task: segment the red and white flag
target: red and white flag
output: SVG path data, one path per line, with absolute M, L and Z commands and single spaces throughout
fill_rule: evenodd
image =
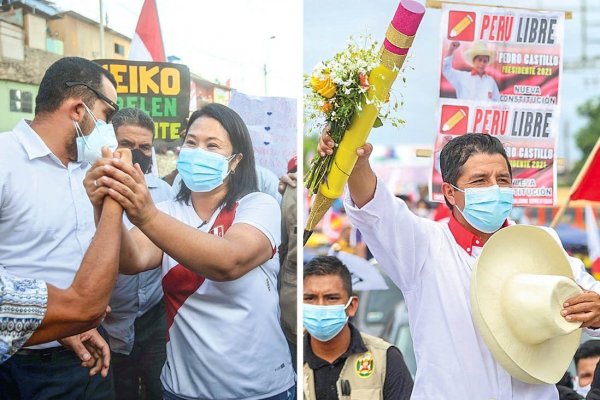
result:
M 571 193 L 570 200 L 585 200 L 589 201 L 600 202 L 600 138 L 599 138 L 583 168 L 575 183 Z
M 132 40 L 128 56 L 129 60 L 144 61 L 150 61 L 165 62 L 165 53 L 162 38 L 157 8 L 155 0 L 145 0 L 142 8 L 134 36 Z
M 594 212 L 591 206 L 587 205 L 585 208 L 585 221 L 587 237 L 587 241 L 588 253 L 591 264 L 591 272 L 597 280 L 600 280 L 600 236 L 597 221 L 595 217 Z

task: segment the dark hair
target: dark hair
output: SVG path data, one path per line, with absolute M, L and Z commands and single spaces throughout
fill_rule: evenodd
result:
M 351 275 L 348 269 L 344 264 L 344 263 L 334 256 L 317 256 L 310 260 L 304 267 L 304 273 L 303 278 L 305 279 L 310 276 L 322 276 L 333 275 L 338 276 L 342 279 L 343 287 L 347 291 L 348 296 L 352 296 L 352 282 Z
M 147 129 L 152 133 L 152 140 L 154 140 L 154 134 L 155 128 L 153 119 L 148 115 L 144 112 L 138 109 L 130 108 L 123 108 L 113 114 L 111 122 L 113 125 L 115 132 L 123 125 L 135 126 Z
M 573 378 L 569 371 L 565 371 L 565 372 L 562 378 L 555 384 L 558 386 L 563 386 L 568 388 L 573 389 Z M 561 399 L 562 400 L 563 399 L 559 397 L 559 399 Z
M 57 110 L 62 103 L 68 98 L 75 97 L 81 98 L 86 105 L 91 108 L 95 101 L 98 97 L 93 91 L 83 85 L 79 85 L 68 87 L 66 83 L 74 81 L 83 83 L 103 94 L 102 85 L 102 76 L 106 77 L 116 89 L 117 84 L 112 74 L 94 62 L 78 57 L 64 57 L 52 64 L 46 71 L 41 81 L 36 99 L 35 115 L 42 113 L 49 113 Z
M 495 154 L 500 154 L 506 161 L 510 176 L 512 177 L 512 173 L 511 166 L 502 143 L 496 137 L 486 134 L 467 134 L 457 137 L 449 141 L 443 148 L 440 154 L 440 167 L 443 181 L 456 186 L 457 181 L 463 172 L 463 167 L 469 158 L 475 154 L 483 153 L 492 155 Z M 447 205 L 451 210 L 453 206 L 445 199 Z
M 258 191 L 257 175 L 255 165 L 254 152 L 251 139 L 247 127 L 239 115 L 229 107 L 216 103 L 211 103 L 198 110 L 193 112 L 189 119 L 185 133 L 184 140 L 188 133 L 190 128 L 196 120 L 202 117 L 212 118 L 219 122 L 227 132 L 233 147 L 233 154 L 242 154 L 243 156 L 236 169 L 234 174 L 230 174 L 227 180 L 228 190 L 226 195 L 220 205 L 225 204 L 226 209 L 231 209 L 237 200 L 250 193 Z M 189 205 L 191 195 L 191 191 L 182 180 L 180 189 L 176 197 L 176 201 L 183 201 Z
M 579 360 L 582 359 L 600 356 L 600 340 L 588 340 L 579 346 L 574 356 L 574 360 L 576 368 L 577 368 Z

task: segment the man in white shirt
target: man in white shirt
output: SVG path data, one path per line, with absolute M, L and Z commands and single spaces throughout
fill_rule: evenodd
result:
M 464 57 L 466 62 L 473 66 L 471 71 L 464 71 L 458 70 L 453 67 L 454 55 L 456 49 L 460 46 L 460 42 L 454 42 L 451 43 L 446 56 L 443 61 L 442 73 L 455 89 L 457 99 L 481 101 L 500 101 L 500 97 L 498 87 L 493 77 L 487 74 L 487 67 L 491 60 L 493 53 L 481 42 L 476 43 L 474 47 L 464 52 Z
M 112 201 L 106 203 L 97 230 L 71 286 L 65 289 L 60 289 L 39 279 L 20 278 L 8 273 L 4 268 L 0 268 L 0 364 L 6 361 L 24 345 L 34 345 L 85 332 L 98 326 L 105 315 L 110 294 L 117 275 L 121 232 L 122 207 Z M 90 374 L 94 375 L 99 371 L 104 377 L 108 373 L 110 358 L 110 351 L 106 342 L 98 335 L 84 333 L 83 338 L 87 338 L 86 345 L 94 350 L 90 356 L 90 361 L 85 365 L 91 368 Z
M 70 286 L 94 235 L 95 229 L 93 210 L 83 185 L 84 176 L 94 156 L 99 156 L 100 148 L 109 136 L 115 141 L 111 126 L 106 123 L 118 108 L 116 104 L 116 82 L 111 74 L 91 61 L 76 57 L 65 57 L 50 66 L 42 79 L 36 99 L 35 117 L 32 122 L 21 120 L 11 132 L 0 133 L 0 265 L 9 273 L 18 277 L 42 280 L 60 289 L 65 289 Z M 77 355 L 56 342 L 52 342 L 20 350 L 0 366 L 0 399 L 90 398 L 111 398 L 113 392 L 111 382 L 97 375 L 90 378 L 88 370 L 80 367 L 81 359 L 87 351 L 79 335 L 61 342 L 77 350 Z M 95 329 L 87 333 L 102 341 Z
M 149 400 L 162 399 L 162 391 L 160 381 L 160 374 L 166 358 L 166 312 L 163 300 L 161 269 L 154 269 L 134 275 L 119 275 L 110 303 L 112 310 L 101 325 L 108 331 L 111 350 L 116 399 L 132 400 L 143 398 Z M 113 114 L 112 121 L 119 147 L 132 150 L 132 162 L 140 166 L 152 199 L 156 203 L 171 199 L 171 187 L 159 177 L 152 174 L 152 150 L 154 135 L 154 120 L 140 109 L 124 108 Z M 141 379 L 144 394 L 139 393 Z
M 486 241 L 498 230 L 507 225 L 507 217 L 512 207 L 512 176 L 509 162 L 501 142 L 496 137 L 480 134 L 469 134 L 455 138 L 444 147 L 440 159 L 443 182 L 442 190 L 452 215 L 448 223 L 440 223 L 416 216 L 411 212 L 403 201 L 393 196 L 376 176 L 367 160 L 373 148 L 369 143 L 356 150 L 359 158 L 348 182 L 349 194 L 345 206 L 350 220 L 363 234 L 367 244 L 381 266 L 403 293 L 408 309 L 410 326 L 417 358 L 417 370 L 412 400 L 448 399 L 545 400 L 558 400 L 558 392 L 554 385 L 534 385 L 525 383 L 511 377 L 493 357 L 476 328 L 471 316 L 470 293 L 471 269 Z M 569 321 L 581 321 L 584 327 L 600 327 L 600 284 L 586 272 L 580 259 L 569 258 L 577 284 L 590 291 L 568 301 L 569 305 L 561 313 Z M 333 142 L 329 136 L 323 135 L 318 150 L 321 155 L 332 152 Z M 515 262 L 510 257 L 510 249 L 507 249 L 507 262 Z M 587 330 L 591 334 L 596 334 L 595 330 Z

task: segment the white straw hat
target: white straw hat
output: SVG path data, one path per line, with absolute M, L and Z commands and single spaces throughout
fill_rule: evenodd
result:
M 476 42 L 473 47 L 469 49 L 464 51 L 463 55 L 465 62 L 471 66 L 473 66 L 473 59 L 477 56 L 487 56 L 490 58 L 490 62 L 492 62 L 495 55 L 494 51 L 490 50 L 484 42 Z
M 560 314 L 565 300 L 582 293 L 582 289 L 573 281 L 573 273 L 565 252 L 556 238 L 546 228 L 522 225 L 513 225 L 496 232 L 487 242 L 473 268 L 471 280 L 471 303 L 474 322 L 495 359 L 515 378 L 528 383 L 557 383 L 567 369 L 580 342 L 581 322 L 575 323 L 566 321 Z

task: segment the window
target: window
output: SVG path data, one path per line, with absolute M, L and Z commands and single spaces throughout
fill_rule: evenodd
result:
M 33 109 L 32 92 L 28 91 L 10 89 L 10 111 L 15 112 L 32 113 Z
M 125 49 L 123 45 L 116 43 L 114 43 L 114 51 L 116 54 L 123 55 L 124 57 L 125 53 Z

